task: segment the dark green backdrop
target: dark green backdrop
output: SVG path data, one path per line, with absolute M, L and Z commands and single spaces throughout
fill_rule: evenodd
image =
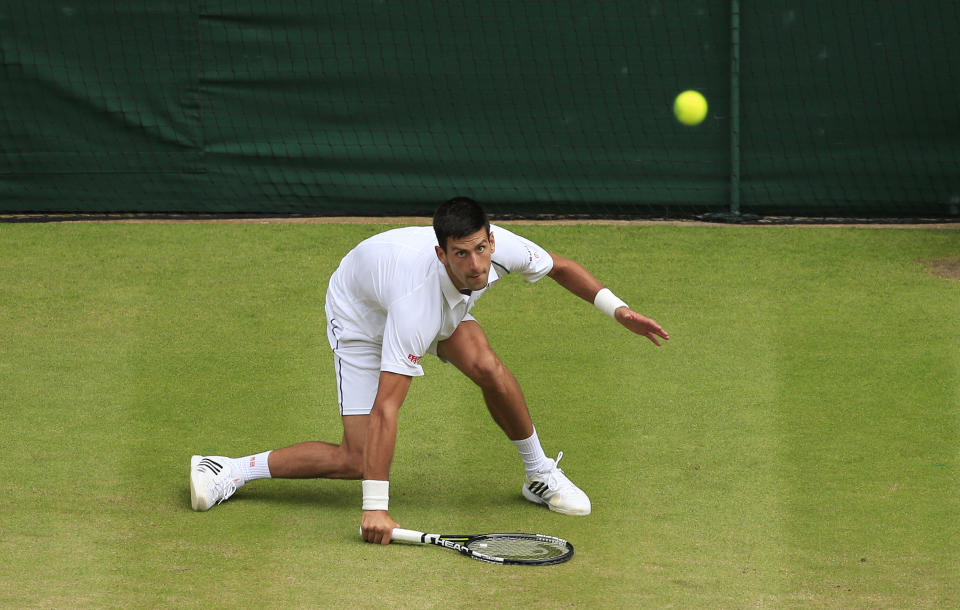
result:
M 519 214 L 680 215 L 728 212 L 852 216 L 956 216 L 960 211 L 960 35 L 960 9 L 954 1 L 782 0 L 753 1 L 313 0 L 0 0 L 0 142 L 0 211 L 238 212 L 336 214 L 422 214 L 452 194 L 468 194 L 487 202 L 494 212 Z M 707 120 L 695 129 L 677 124 L 671 113 L 672 97 L 688 87 L 702 91 L 712 104 Z

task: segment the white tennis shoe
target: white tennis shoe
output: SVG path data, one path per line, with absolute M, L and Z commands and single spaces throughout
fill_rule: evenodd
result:
M 191 459 L 190 479 L 191 499 L 192 509 L 196 511 L 207 511 L 213 506 L 221 503 L 233 495 L 239 486 L 243 485 L 243 479 L 233 469 L 230 458 L 215 456 L 206 457 L 194 454 Z
M 556 460 L 551 460 L 552 464 L 549 468 L 527 476 L 522 489 L 523 497 L 534 503 L 547 505 L 550 510 L 567 515 L 588 515 L 591 511 L 591 504 L 587 495 L 573 483 L 569 479 L 558 466 L 564 452 L 560 452 Z

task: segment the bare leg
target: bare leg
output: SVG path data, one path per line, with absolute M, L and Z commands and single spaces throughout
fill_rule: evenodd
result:
M 269 457 L 270 475 L 274 478 L 310 478 L 361 479 L 363 474 L 363 455 L 369 417 L 365 415 L 342 416 L 344 432 L 342 443 L 338 445 L 316 441 L 308 441 L 272 451 Z
M 451 337 L 438 343 L 438 355 L 455 366 L 481 388 L 488 409 L 495 422 L 501 427 L 511 441 L 515 441 L 529 438 L 533 433 L 533 426 L 522 390 L 514 376 L 499 359 L 491 347 L 483 330 L 474 320 L 461 323 Z

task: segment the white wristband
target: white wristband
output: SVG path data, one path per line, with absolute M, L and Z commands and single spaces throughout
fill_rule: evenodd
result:
M 362 505 L 362 510 L 388 510 L 389 496 L 389 481 L 367 480 L 362 480 L 362 494 L 363 498 Z
M 595 297 L 594 302 L 595 307 L 610 317 L 615 319 L 615 311 L 620 307 L 628 307 L 626 303 L 624 302 L 606 287 L 599 291 Z

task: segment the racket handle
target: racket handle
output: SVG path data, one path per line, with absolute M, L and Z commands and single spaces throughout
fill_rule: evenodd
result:
M 400 528 L 394 528 L 392 531 L 392 541 L 415 543 L 422 543 L 426 542 L 426 538 L 428 535 L 419 531 Z

